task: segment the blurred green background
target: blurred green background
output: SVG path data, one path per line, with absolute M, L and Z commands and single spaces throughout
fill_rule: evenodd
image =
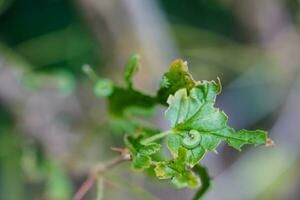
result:
M 82 65 L 87 64 L 91 65 L 101 77 L 106 77 L 121 82 L 124 65 L 129 56 L 138 51 L 142 59 L 142 66 L 135 79 L 136 86 L 153 94 L 157 89 L 161 76 L 173 59 L 182 58 L 188 61 L 190 69 L 197 80 L 210 80 L 220 77 L 225 91 L 219 96 L 217 103 L 229 116 L 231 125 L 236 128 L 261 129 L 268 130 L 271 138 L 276 142 L 273 148 L 257 147 L 246 147 L 243 152 L 238 152 L 223 145 L 218 149 L 219 154 L 209 153 L 202 163 L 208 167 L 213 180 L 213 186 L 204 199 L 240 200 L 299 199 L 300 195 L 300 122 L 300 82 L 299 78 L 300 56 L 300 2 L 296 0 L 190 0 L 184 1 L 172 0 L 0 0 L 0 199 L 7 200 L 31 199 L 52 200 L 65 200 L 70 199 L 83 180 L 90 167 L 102 160 L 107 160 L 116 154 L 109 149 L 113 146 L 123 147 L 123 135 L 117 132 L 109 121 L 105 102 L 96 98 L 92 91 L 92 85 L 83 74 L 81 70 Z M 131 172 L 129 164 L 123 164 L 105 175 L 103 199 L 166 199 L 180 200 L 192 198 L 194 191 L 173 189 L 167 182 L 156 180 L 142 173 Z M 148 122 L 162 128 L 166 128 L 168 124 L 163 118 L 163 109 L 158 107 L 159 113 Z M 96 187 L 84 199 L 95 199 Z

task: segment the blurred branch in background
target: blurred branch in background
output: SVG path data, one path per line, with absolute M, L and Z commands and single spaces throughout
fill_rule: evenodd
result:
M 134 0 L 120 1 L 116 0 L 108 1 L 86 0 L 79 0 L 78 3 L 86 19 L 106 56 L 106 63 L 107 69 L 112 69 L 112 67 L 124 66 L 126 59 L 131 55 L 137 51 L 142 57 L 142 68 L 138 71 L 137 80 L 139 87 L 152 91 L 158 87 L 159 79 L 171 60 L 175 58 L 178 54 L 171 36 L 168 29 L 168 25 L 164 16 L 156 1 L 144 1 Z M 115 77 L 121 77 L 122 70 L 109 70 Z

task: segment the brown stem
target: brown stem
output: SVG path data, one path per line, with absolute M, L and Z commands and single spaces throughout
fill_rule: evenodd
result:
M 81 186 L 72 199 L 73 200 L 81 200 L 87 192 L 91 189 L 95 182 L 98 176 L 105 172 L 106 171 L 113 168 L 114 167 L 123 162 L 126 161 L 130 160 L 130 155 L 127 149 L 123 149 L 125 150 L 118 156 L 104 163 L 101 163 L 95 166 L 88 177 Z

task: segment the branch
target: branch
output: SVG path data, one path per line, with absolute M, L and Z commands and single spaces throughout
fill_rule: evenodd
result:
M 121 163 L 125 161 L 127 161 L 131 159 L 129 152 L 127 148 L 124 148 L 121 153 L 122 154 L 104 163 L 97 164 L 91 171 L 90 175 L 88 177 L 81 186 L 72 199 L 73 200 L 81 200 L 84 196 L 91 188 L 94 184 L 98 176 L 109 170 Z

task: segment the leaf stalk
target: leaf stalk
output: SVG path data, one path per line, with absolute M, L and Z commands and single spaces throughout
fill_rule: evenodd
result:
M 169 129 L 170 130 L 167 130 L 163 132 L 156 134 L 150 137 L 146 138 L 141 141 L 141 144 L 146 145 L 150 143 L 163 138 L 172 133 L 173 133 L 173 130 Z

